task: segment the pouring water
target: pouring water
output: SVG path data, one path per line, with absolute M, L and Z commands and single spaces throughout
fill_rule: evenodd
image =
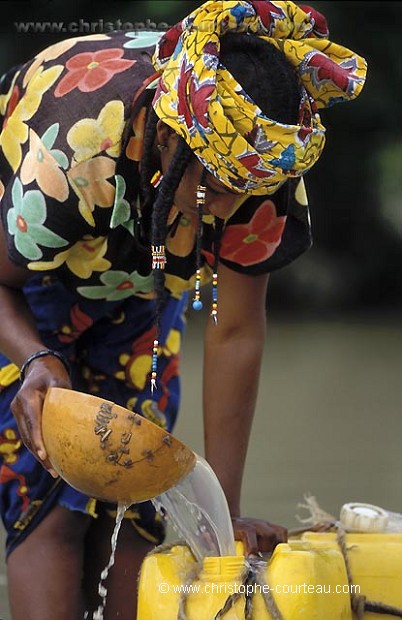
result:
M 235 542 L 231 520 L 226 498 L 218 480 L 212 469 L 202 457 L 196 455 L 195 465 L 188 475 L 167 491 L 152 500 L 153 505 L 158 512 L 168 516 L 174 530 L 186 543 L 198 561 L 202 561 L 205 556 L 235 556 Z M 119 504 L 116 518 L 116 522 L 111 541 L 111 555 L 108 564 L 102 572 L 98 588 L 98 592 L 102 602 L 92 616 L 92 620 L 102 620 L 106 603 L 107 590 L 104 583 L 114 563 L 118 536 L 120 528 L 127 506 Z
M 162 513 L 166 513 L 172 524 L 173 528 L 180 537 L 184 539 L 198 561 L 207 556 L 235 556 L 235 544 L 233 530 L 228 506 L 224 493 L 216 476 L 211 468 L 203 458 L 197 455 L 195 465 L 188 475 L 173 487 L 152 500 L 156 510 Z

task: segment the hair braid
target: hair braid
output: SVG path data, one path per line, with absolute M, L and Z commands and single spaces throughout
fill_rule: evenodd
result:
M 179 138 L 176 150 L 174 154 L 170 165 L 160 184 L 153 207 L 152 214 L 152 245 L 156 246 L 161 245 L 165 245 L 167 234 L 167 222 L 169 213 L 173 203 L 175 193 L 190 160 L 193 155 L 192 151 L 183 139 Z M 154 269 L 154 284 L 157 297 L 157 327 L 159 330 L 160 316 L 161 311 L 164 301 L 164 271 L 160 269 Z
M 152 177 L 156 170 L 157 166 L 154 153 L 154 145 L 156 134 L 156 127 L 159 119 L 152 107 L 150 107 L 147 114 L 144 131 L 143 146 L 143 152 L 140 167 L 140 181 L 144 207 L 150 202 L 153 204 L 155 196 L 155 192 L 151 182 Z
M 150 241 L 151 222 L 153 205 L 156 198 L 156 189 L 151 185 L 151 180 L 158 167 L 158 162 L 155 156 L 154 147 L 158 118 L 151 105 L 148 109 L 144 130 L 143 149 L 141 160 L 139 167 L 140 179 L 140 202 L 142 230 L 143 234 L 145 240 Z

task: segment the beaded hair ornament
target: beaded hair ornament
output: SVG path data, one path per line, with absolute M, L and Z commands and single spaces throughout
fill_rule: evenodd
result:
M 207 172 L 204 168 L 200 182 L 197 187 L 196 192 L 196 199 L 198 219 L 197 231 L 196 264 L 195 285 L 192 306 L 195 311 L 199 311 L 203 309 L 203 304 L 201 300 L 201 256 L 202 234 L 202 219 L 204 210 L 206 190 L 205 179 Z M 219 246 L 215 245 L 215 250 L 214 271 L 212 279 L 212 303 L 211 316 L 215 325 L 217 322 L 217 312 L 218 304 L 217 289 L 218 279 L 217 270 Z M 167 260 L 165 250 L 165 245 L 156 245 L 152 244 L 152 270 L 164 270 L 166 265 Z M 157 373 L 157 363 L 159 343 L 159 328 L 157 325 L 157 336 L 154 341 L 153 346 L 151 376 L 151 391 L 153 392 L 156 387 Z M 151 183 L 155 189 L 158 188 L 163 179 L 162 173 L 158 170 L 151 179 Z

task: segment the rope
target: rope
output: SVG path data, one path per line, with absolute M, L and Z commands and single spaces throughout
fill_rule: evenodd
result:
M 247 562 L 249 567 L 243 576 L 241 583 L 244 587 L 245 597 L 245 620 L 251 620 L 252 616 L 252 599 L 256 589 L 251 587 L 251 594 L 249 587 L 247 590 L 247 586 L 253 586 L 258 585 L 267 610 L 273 620 L 284 620 L 282 615 L 277 606 L 270 589 L 266 587 L 267 583 L 262 576 L 265 572 L 266 567 L 266 563 L 258 559 L 254 560 L 249 559 Z M 213 620 L 221 620 L 243 594 L 238 592 L 229 596 L 222 607 L 215 616 Z
M 337 542 L 342 553 L 346 569 L 349 587 L 349 591 L 351 599 L 351 604 L 352 610 L 356 616 L 356 620 L 364 620 L 364 612 L 369 612 L 379 614 L 383 614 L 392 616 L 402 618 L 402 609 L 382 603 L 378 601 L 368 601 L 364 595 L 356 594 L 353 582 L 353 578 L 346 543 L 346 532 L 338 523 L 337 530 Z
M 182 589 L 180 594 L 179 605 L 178 611 L 177 620 L 187 620 L 186 606 L 187 600 L 191 592 L 191 588 L 189 587 L 194 581 L 198 580 L 200 574 L 202 569 L 202 562 L 198 562 L 188 573 Z
M 242 594 L 238 592 L 235 593 L 230 595 L 227 599 L 223 607 L 218 611 L 213 620 L 221 620 L 229 611 L 236 603 L 240 598 L 241 598 Z
M 256 574 L 256 583 L 260 586 L 260 590 L 267 610 L 272 617 L 273 620 L 283 620 L 283 616 L 277 606 L 271 591 L 269 588 L 263 587 L 267 585 L 265 580 L 262 576 L 263 573 L 261 565 Z
M 402 609 L 381 603 L 366 601 L 365 604 L 365 610 L 372 613 L 383 614 L 392 616 L 402 618 Z

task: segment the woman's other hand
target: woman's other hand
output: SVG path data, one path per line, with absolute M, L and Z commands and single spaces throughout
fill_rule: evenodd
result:
M 25 445 L 51 475 L 57 477 L 48 458 L 43 440 L 41 427 L 42 409 L 47 390 L 51 387 L 71 388 L 71 382 L 68 372 L 61 360 L 51 355 L 47 355 L 33 360 L 27 368 L 24 381 L 11 405 L 11 409 L 16 419 L 21 437 Z
M 232 517 L 232 523 L 236 540 L 243 542 L 245 556 L 257 555 L 261 553 L 265 553 L 272 552 L 276 545 L 287 541 L 287 529 L 281 526 L 270 523 L 264 520 L 252 518 Z

